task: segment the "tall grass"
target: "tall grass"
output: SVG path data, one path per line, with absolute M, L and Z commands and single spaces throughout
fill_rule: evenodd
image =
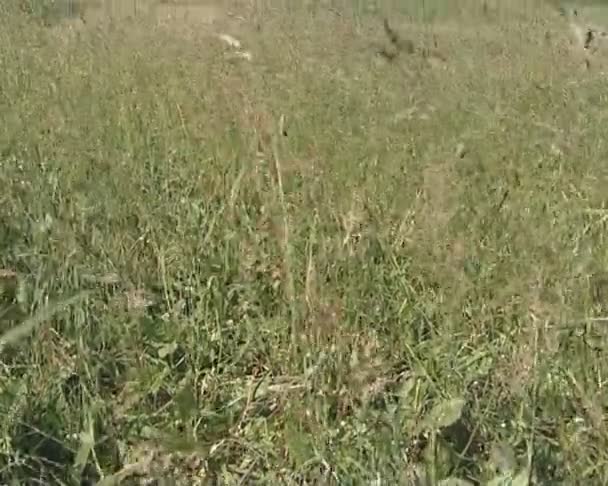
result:
M 424 13 L 384 5 L 363 15 L 364 5 L 307 5 L 309 15 L 298 15 L 277 3 L 230 6 L 241 15 L 211 26 L 137 20 L 100 25 L 61 23 L 42 25 L 10 4 L 0 6 L 0 363 L 0 482 L 8 484 L 137 484 L 153 478 L 185 484 L 604 484 L 608 479 L 605 409 L 606 227 L 603 79 L 596 71 L 581 72 L 567 47 L 562 19 L 549 8 L 537 17 L 497 2 L 467 18 L 462 5 L 426 1 Z M 417 48 L 389 62 L 376 54 L 385 42 L 380 13 Z M 220 30 L 237 36 L 252 54 L 251 63 L 239 58 L 213 36 Z M 443 60 L 432 64 L 427 53 L 437 50 Z

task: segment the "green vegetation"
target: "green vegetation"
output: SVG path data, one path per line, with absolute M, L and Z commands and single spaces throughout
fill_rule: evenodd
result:
M 390 61 L 376 54 L 386 41 L 381 19 L 388 6 L 324 7 L 321 1 L 287 9 L 277 0 L 255 10 L 232 1 L 234 16 L 215 26 L 239 38 L 253 60 L 240 59 L 211 34 L 210 25 L 152 24 L 150 18 L 99 25 L 40 21 L 33 11 L 0 3 L 0 484 L 142 484 L 154 477 L 162 484 L 444 484 L 608 484 L 606 316 L 608 293 L 606 82 L 599 69 L 584 70 L 568 46 L 566 21 L 548 7 L 519 10 L 516 2 L 470 2 L 470 11 L 427 0 L 425 22 L 406 9 L 390 10 L 391 26 L 416 47 Z

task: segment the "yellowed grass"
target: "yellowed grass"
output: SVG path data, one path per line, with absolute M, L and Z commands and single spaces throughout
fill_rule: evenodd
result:
M 469 478 L 479 485 L 495 479 L 494 461 L 484 452 L 506 440 L 514 458 L 507 473 L 520 474 L 533 448 L 538 483 L 608 480 L 608 431 L 595 411 L 606 399 L 606 361 L 587 344 L 602 338 L 590 322 L 605 319 L 603 296 L 589 297 L 591 282 L 607 265 L 603 80 L 576 70 L 565 18 L 495 17 L 520 2 L 487 2 L 489 12 L 419 23 L 404 13 L 392 12 L 391 22 L 416 48 L 381 63 L 374 47 L 386 39 L 381 16 L 353 9 L 287 10 L 277 2 L 217 3 L 120 3 L 89 3 L 81 19 L 50 28 L 17 13 L 10 23 L 0 17 L 1 86 L 0 108 L 0 334 L 7 342 L 0 360 L 0 483 L 25 484 L 33 472 L 47 484 L 76 484 L 76 479 L 111 482 L 129 474 L 178 477 L 177 484 L 196 484 L 194 477 L 221 484 L 407 484 L 427 473 L 429 485 Z M 217 38 L 219 33 L 234 35 L 253 56 L 251 63 L 230 56 L 235 49 Z M 84 299 L 50 314 L 51 304 L 84 289 L 90 291 Z M 445 61 L 435 70 L 423 57 L 436 49 Z M 447 412 L 456 427 L 445 424 L 445 404 L 467 405 Z M 50 436 L 57 455 L 39 445 Z M 286 114 L 288 136 L 278 127 Z M 140 451 L 158 452 L 152 461 Z

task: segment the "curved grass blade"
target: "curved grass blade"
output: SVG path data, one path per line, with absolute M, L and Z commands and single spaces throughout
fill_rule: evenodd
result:
M 32 333 L 39 325 L 53 317 L 56 313 L 71 305 L 81 301 L 89 292 L 83 291 L 73 296 L 48 305 L 32 316 L 24 320 L 23 322 L 12 328 L 0 336 L 0 353 L 5 346 L 14 344 Z

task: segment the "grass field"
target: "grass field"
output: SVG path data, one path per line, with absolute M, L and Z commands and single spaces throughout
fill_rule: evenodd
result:
M 282 2 L 216 2 L 214 24 L 193 1 L 169 21 L 155 14 L 109 19 L 104 8 L 82 2 L 71 20 L 49 3 L 36 11 L 28 1 L 0 4 L 0 484 L 174 484 L 499 485 L 608 484 L 608 361 L 605 354 L 608 328 L 607 90 L 600 57 L 586 71 L 568 43 L 568 24 L 549 3 L 429 0 L 422 2 Z M 413 46 L 412 53 L 394 50 L 383 30 L 382 16 Z M 236 36 L 251 55 L 249 61 L 211 35 L 220 32 Z M 378 54 L 385 48 L 399 53 L 392 61 Z

